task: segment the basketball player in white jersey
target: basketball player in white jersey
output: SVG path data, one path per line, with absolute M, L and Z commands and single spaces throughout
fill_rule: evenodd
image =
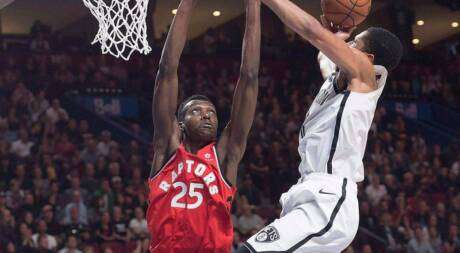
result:
M 395 35 L 381 28 L 371 28 L 356 36 L 353 41 L 347 44 L 344 40 L 348 39 L 350 31 L 331 33 L 334 27 L 326 22 L 321 23 L 288 0 L 261 0 L 266 4 L 281 18 L 284 23 L 321 51 L 319 58 L 320 68 L 325 81 L 309 110 L 300 131 L 298 151 L 301 157 L 299 168 L 301 177 L 296 185 L 292 186 L 290 190 L 282 195 L 280 200 L 283 210 L 279 218 L 250 238 L 238 252 L 284 252 L 307 253 L 341 252 L 352 242 L 359 225 L 359 215 L 356 183 L 364 179 L 363 159 L 369 130 L 372 123 L 378 100 L 382 93 L 389 71 L 397 66 L 401 58 L 403 49 L 400 41 Z

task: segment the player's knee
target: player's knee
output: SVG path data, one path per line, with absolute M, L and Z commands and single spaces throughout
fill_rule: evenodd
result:
M 251 252 L 246 246 L 242 246 L 235 252 L 238 253 L 251 253 Z

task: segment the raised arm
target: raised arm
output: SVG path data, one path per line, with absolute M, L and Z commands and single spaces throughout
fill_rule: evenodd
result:
M 151 176 L 162 167 L 177 148 L 180 142 L 178 123 L 175 114 L 177 108 L 178 92 L 178 77 L 177 72 L 180 58 L 187 39 L 187 32 L 191 17 L 191 13 L 196 0 L 182 0 L 179 6 L 170 28 L 163 50 L 156 79 L 152 105 L 154 130 L 153 147 L 155 152 L 152 167 Z
M 258 76 L 260 60 L 260 42 L 261 38 L 260 15 L 260 0 L 246 0 L 246 25 L 243 43 L 242 61 L 240 69 L 240 75 L 235 89 L 232 106 L 230 120 L 223 133 L 217 146 L 218 153 L 222 167 L 227 179 L 235 186 L 238 165 L 242 158 L 245 150 L 248 135 L 253 122 L 257 102 L 258 90 Z
M 367 79 L 371 77 L 370 73 L 372 73 L 372 65 L 364 53 L 355 53 L 342 39 L 337 37 L 327 29 L 322 26 L 320 22 L 310 15 L 288 0 L 261 0 L 267 5 L 276 13 L 285 24 L 317 48 L 341 69 L 346 72 L 349 78 L 358 78 L 363 81 L 368 81 L 362 79 Z
M 332 73 L 336 72 L 337 68 L 337 65 L 328 58 L 325 54 L 320 51 L 318 55 L 318 62 L 320 69 L 322 75 L 324 79 L 327 79 Z M 355 28 L 351 28 L 346 31 L 336 31 L 334 35 L 338 38 L 344 41 L 347 41 L 350 37 L 352 33 Z M 331 23 L 327 21 L 323 14 L 321 17 L 321 22 L 323 26 L 327 28 L 331 27 Z

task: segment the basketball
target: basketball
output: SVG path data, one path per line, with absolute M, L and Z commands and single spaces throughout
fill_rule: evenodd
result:
M 371 9 L 371 0 L 322 0 L 321 4 L 322 10 L 327 21 L 332 22 L 336 26 L 345 28 L 349 28 L 354 27 L 358 25 L 364 21 L 368 15 Z

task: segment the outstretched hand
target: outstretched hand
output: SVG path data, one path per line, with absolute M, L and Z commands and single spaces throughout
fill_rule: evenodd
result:
M 321 15 L 321 22 L 324 27 L 334 33 L 336 36 L 345 41 L 345 40 L 349 39 L 351 35 L 356 28 L 357 27 L 344 28 L 346 27 L 339 26 L 327 20 L 325 16 L 323 15 Z

